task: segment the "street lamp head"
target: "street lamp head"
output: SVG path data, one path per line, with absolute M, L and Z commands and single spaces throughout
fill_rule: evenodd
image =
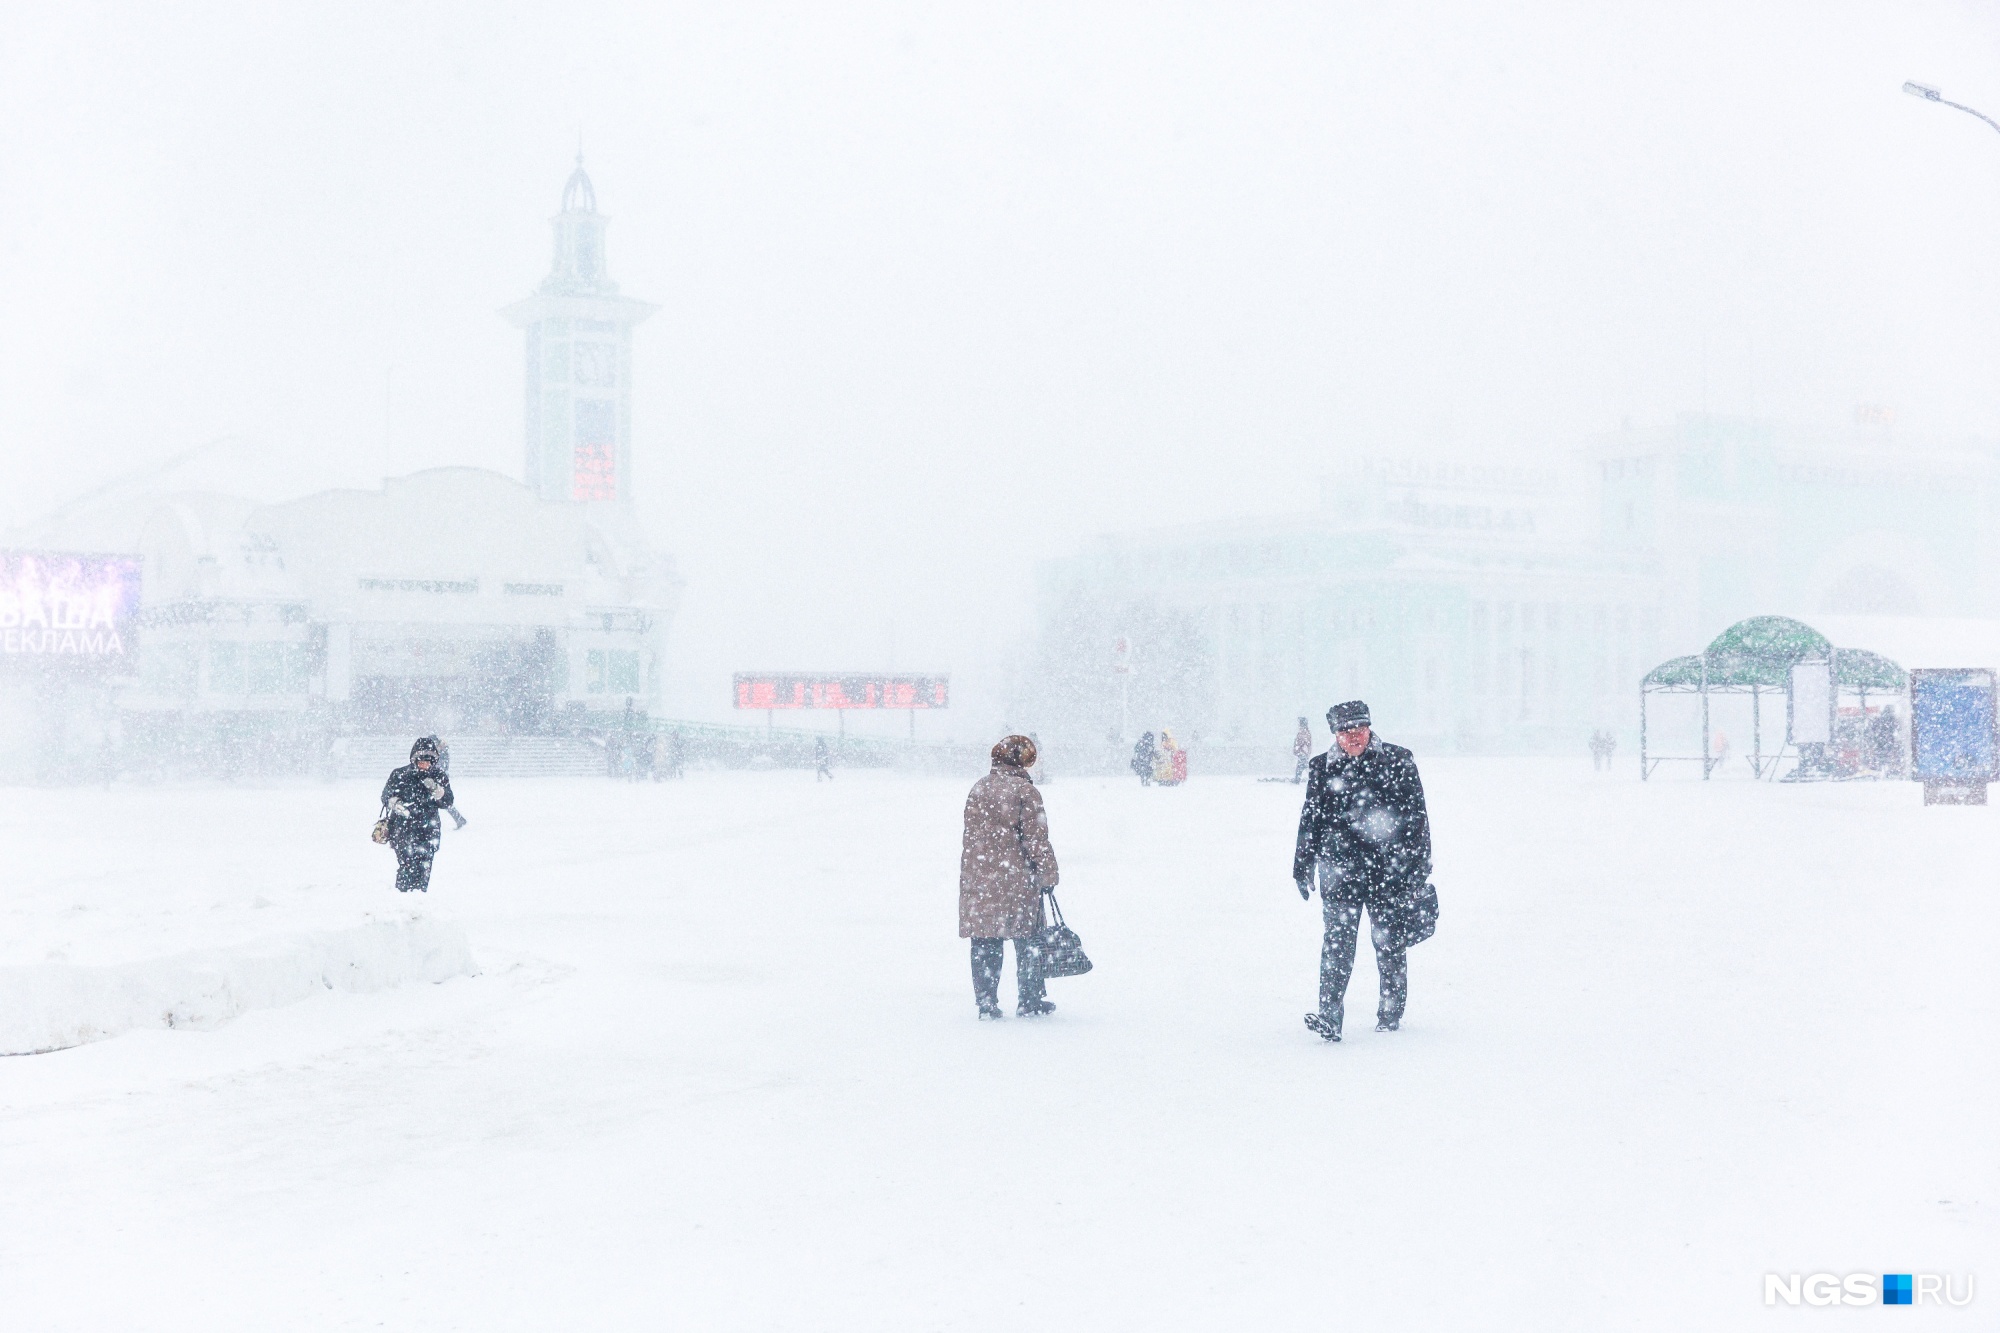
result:
M 1911 81 L 1906 81 L 1903 85 L 1903 91 L 1908 94 L 1935 102 L 1943 100 L 1940 90 Z

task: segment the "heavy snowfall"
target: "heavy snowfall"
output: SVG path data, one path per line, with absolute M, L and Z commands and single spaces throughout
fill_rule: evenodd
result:
M 1067 913 L 1098 965 L 1050 985 L 1052 1018 L 977 1023 L 953 925 L 962 781 L 865 772 L 698 773 L 681 782 L 459 781 L 469 827 L 445 832 L 432 893 L 414 905 L 386 893 L 390 856 L 364 839 L 372 785 L 16 791 L 0 815 L 12 859 L 0 1028 L 12 1044 L 45 1038 L 55 968 L 106 1039 L 3 1067 L 10 1322 L 21 1328 L 218 1327 L 1118 1328 L 1323 1326 L 1328 1315 L 1379 1328 L 1749 1327 L 1762 1317 L 1761 1274 L 1918 1263 L 1964 1273 L 1990 1257 L 1996 1227 L 1989 1032 L 2000 1014 L 1985 958 L 2000 916 L 1990 885 L 1991 813 L 1926 810 L 1911 784 L 1640 783 L 1575 762 L 1460 759 L 1426 765 L 1444 913 L 1437 936 L 1411 951 L 1411 1004 L 1401 1031 L 1322 1045 L 1297 1025 L 1311 1001 L 1320 919 L 1288 881 L 1299 787 L 1223 777 L 1163 790 L 1120 779 L 1053 776 L 1043 787 Z M 212 814 L 226 802 L 232 831 L 219 858 Z M 1374 990 L 1365 943 L 1353 992 Z
M 2000 9 L 1963 0 L 1154 4 L 1115 0 L 913 6 L 905 0 L 32 1 L 0 9 L 0 1332 L 673 1329 L 701 1333 L 1536 1333 L 1828 1326 L 1895 1304 L 1925 1326 L 1992 1327 L 2000 1274 L 2000 272 Z

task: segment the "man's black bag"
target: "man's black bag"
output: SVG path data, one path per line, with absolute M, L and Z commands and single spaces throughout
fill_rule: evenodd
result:
M 1079 935 L 1066 925 L 1052 891 L 1044 891 L 1055 919 L 1030 940 L 1030 950 L 1038 975 L 1044 978 L 1080 975 L 1091 970 L 1093 965 L 1084 950 Z
M 1431 937 L 1435 931 L 1439 915 L 1438 896 L 1434 885 L 1426 883 L 1420 887 L 1412 890 L 1394 905 L 1390 915 L 1391 925 L 1398 935 L 1400 946 L 1406 949 Z

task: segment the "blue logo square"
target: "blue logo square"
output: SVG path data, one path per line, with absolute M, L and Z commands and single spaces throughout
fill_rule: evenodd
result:
M 1908 1274 L 1883 1275 L 1882 1282 L 1882 1304 L 1887 1305 L 1912 1305 L 1912 1277 Z

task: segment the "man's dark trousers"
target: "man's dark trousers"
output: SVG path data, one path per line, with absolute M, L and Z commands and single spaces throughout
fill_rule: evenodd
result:
M 1343 1021 L 1344 997 L 1355 959 L 1363 902 L 1323 896 L 1325 931 L 1320 973 L 1319 1013 L 1338 1032 Z M 1406 948 L 1398 942 L 1395 930 L 1380 921 L 1377 908 L 1369 907 L 1371 941 L 1374 947 L 1380 982 L 1378 1020 L 1390 1023 L 1399 1023 L 1407 998 Z

